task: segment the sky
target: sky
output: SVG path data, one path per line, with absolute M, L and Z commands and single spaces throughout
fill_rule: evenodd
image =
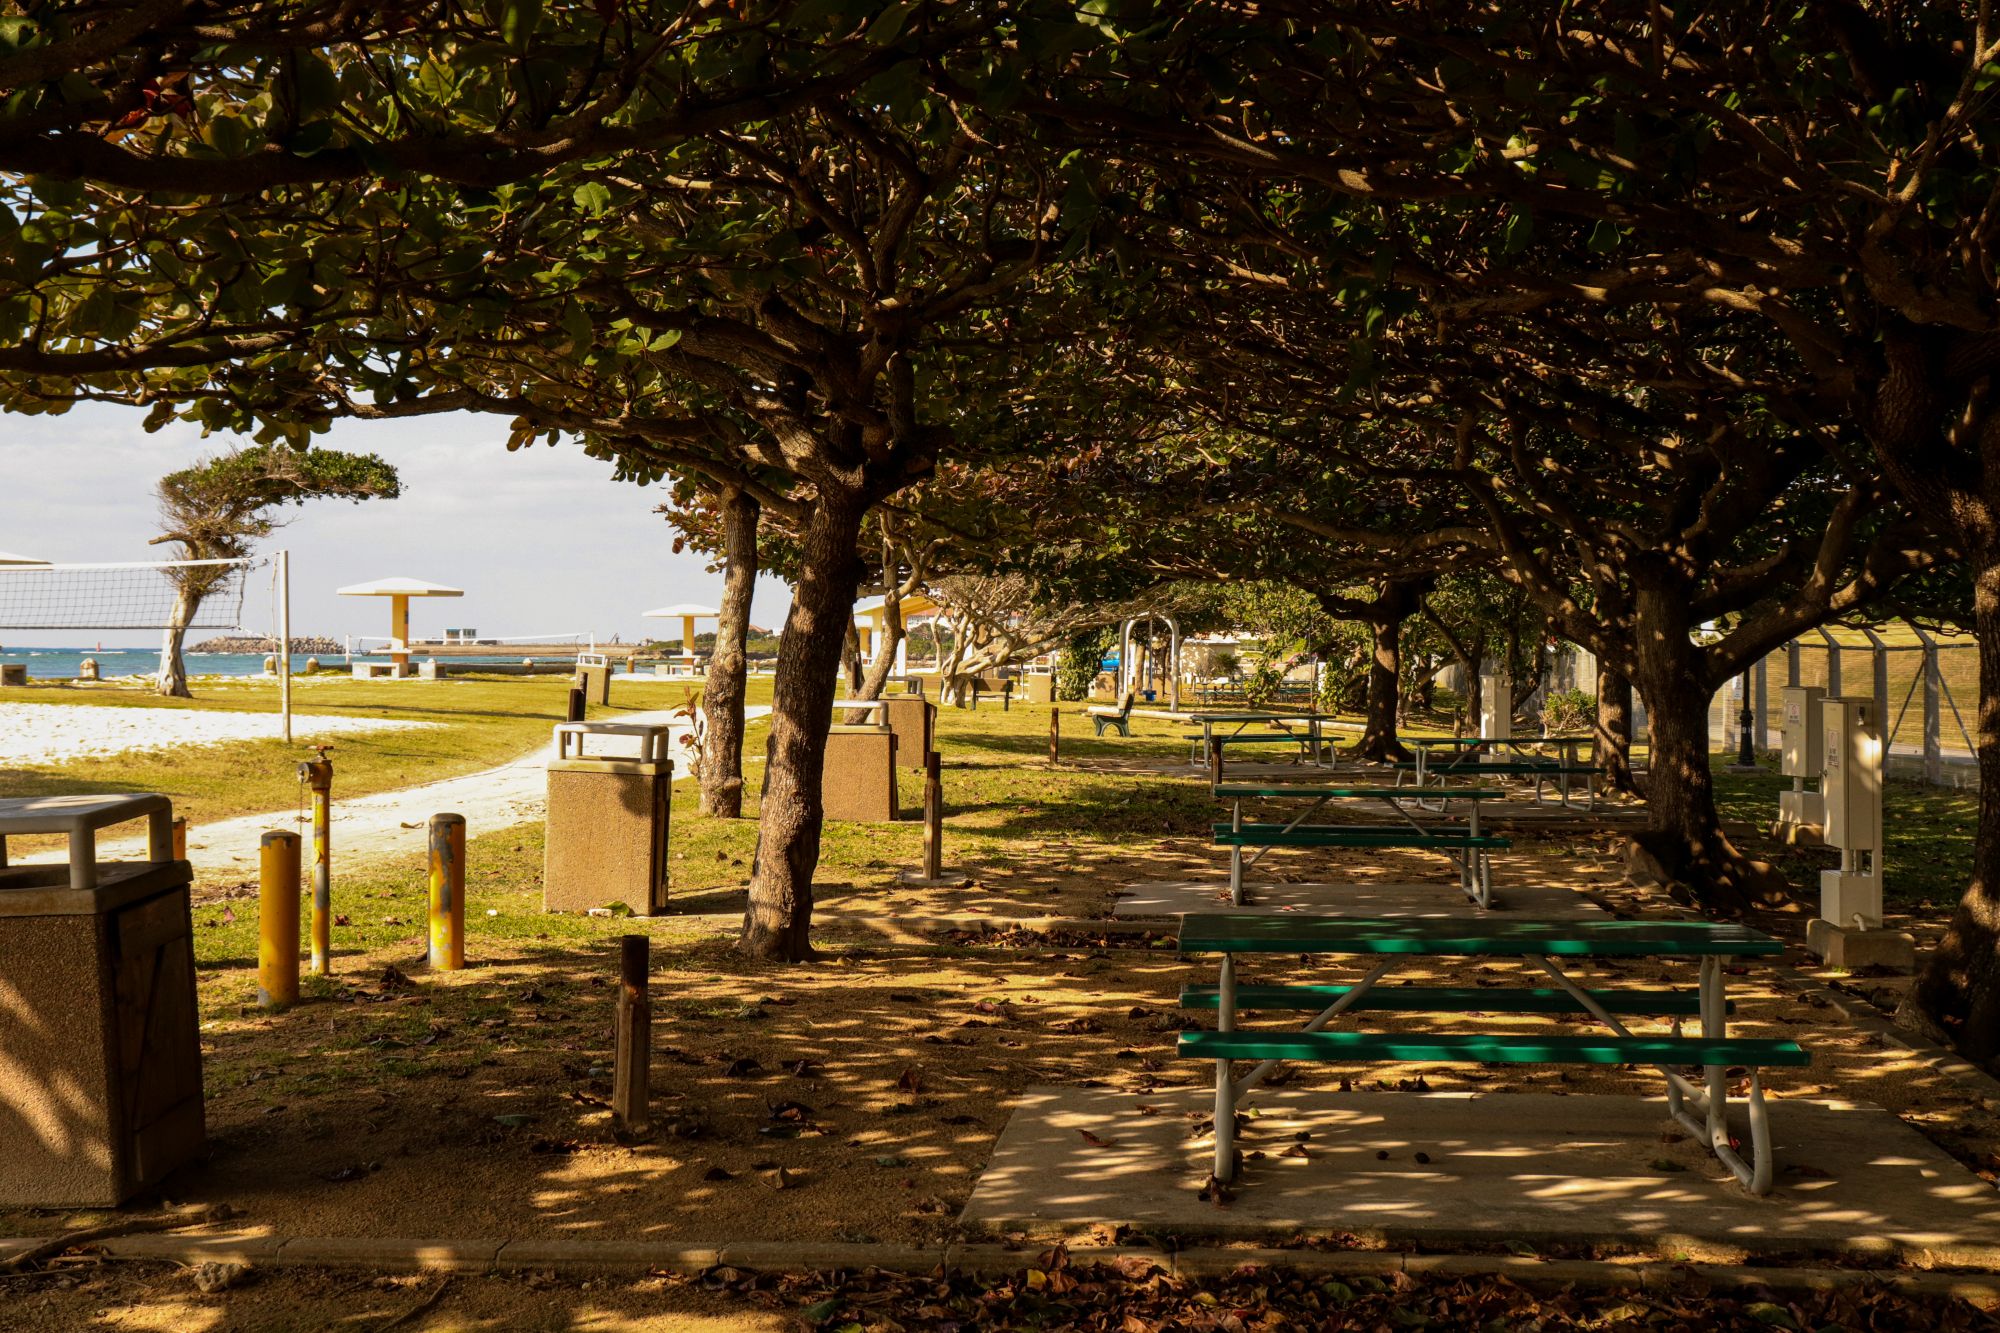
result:
M 338 424 L 316 443 L 380 454 L 401 471 L 403 497 L 355 504 L 331 499 L 287 509 L 290 521 L 263 546 L 291 551 L 292 626 L 295 636 L 388 635 L 389 608 L 383 599 L 337 597 L 336 587 L 401 575 L 464 589 L 464 598 L 412 602 L 412 636 L 433 638 L 445 627 L 475 627 L 483 638 L 594 631 L 600 640 L 679 636 L 679 621 L 645 620 L 643 610 L 681 602 L 718 603 L 722 580 L 699 554 L 672 552 L 672 529 L 653 509 L 668 498 L 665 490 L 612 481 L 611 466 L 568 444 L 506 452 L 504 421 L 468 413 L 410 421 Z M 0 415 L 0 550 L 62 563 L 159 560 L 168 553 L 147 543 L 159 530 L 152 487 L 159 477 L 236 442 L 179 425 L 148 436 L 137 410 L 87 403 L 62 416 Z M 153 632 L 10 631 L 0 619 L 0 644 L 150 646 L 158 641 Z M 754 624 L 774 628 L 782 624 L 790 593 L 781 580 L 760 580 L 753 607 Z M 268 633 L 268 598 L 246 600 L 246 630 Z

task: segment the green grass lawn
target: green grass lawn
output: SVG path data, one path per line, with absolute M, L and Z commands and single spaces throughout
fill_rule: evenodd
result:
M 294 679 L 293 707 L 296 714 L 376 717 L 442 723 L 440 727 L 332 736 L 336 797 L 368 794 L 444 779 L 506 763 L 547 743 L 552 726 L 565 715 L 569 677 L 459 677 L 441 681 L 361 681 L 329 675 Z M 162 792 L 174 798 L 176 811 L 198 824 L 235 815 L 295 807 L 300 799 L 296 763 L 310 756 L 309 745 L 279 740 L 273 715 L 271 738 L 0 769 L 0 796 L 114 792 Z M 51 684 L 7 691 L 8 702 L 276 713 L 277 685 L 269 680 L 201 681 L 194 700 L 164 699 L 136 687 Z M 611 721 L 631 712 L 678 707 L 690 692 L 686 682 L 642 680 L 614 682 L 610 707 L 592 707 L 591 718 Z M 769 703 L 770 677 L 750 680 L 750 703 Z

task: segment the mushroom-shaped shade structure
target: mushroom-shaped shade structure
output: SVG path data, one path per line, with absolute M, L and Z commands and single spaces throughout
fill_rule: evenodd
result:
M 412 597 L 462 597 L 463 590 L 421 580 L 404 577 L 391 577 L 336 589 L 339 596 L 390 597 L 392 608 L 390 655 L 400 670 L 406 670 L 409 663 L 409 628 L 408 605 Z
M 695 603 L 679 603 L 647 611 L 642 614 L 648 618 L 680 619 L 682 626 L 681 640 L 683 647 L 682 656 L 692 661 L 694 657 L 694 622 L 699 619 L 719 619 L 720 609 Z
M 0 566 L 47 566 L 50 562 L 37 558 L 0 550 Z

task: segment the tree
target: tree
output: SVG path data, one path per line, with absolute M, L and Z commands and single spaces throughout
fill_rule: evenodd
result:
M 377 456 L 324 449 L 296 451 L 286 447 L 254 446 L 232 450 L 164 476 L 155 486 L 162 531 L 151 544 L 176 544 L 176 558 L 185 561 L 233 560 L 249 555 L 253 542 L 269 536 L 282 523 L 276 511 L 314 499 L 343 498 L 356 503 L 373 498 L 394 499 L 402 492 L 396 470 Z M 166 697 L 190 697 L 183 657 L 183 639 L 204 598 L 227 578 L 227 567 L 195 566 L 170 570 L 176 594 L 162 649 L 156 692 Z

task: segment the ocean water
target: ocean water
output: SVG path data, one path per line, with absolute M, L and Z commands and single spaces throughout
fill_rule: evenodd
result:
M 129 648 L 21 647 L 0 647 L 0 662 L 25 662 L 30 679 L 76 679 L 82 659 L 95 657 L 103 679 L 154 674 L 158 668 L 158 650 Z M 190 653 L 185 654 L 185 667 L 190 676 L 255 677 L 263 675 L 266 653 Z M 292 658 L 293 671 L 300 672 L 309 657 L 318 656 L 322 670 L 344 671 L 346 659 L 338 652 L 329 654 L 295 653 Z M 520 656 L 498 655 L 488 658 L 473 657 L 449 659 L 458 664 L 519 663 Z M 354 660 L 387 660 L 386 655 L 356 655 Z M 423 655 L 420 649 L 414 656 L 419 661 Z
M 33 647 L 0 647 L 0 661 L 25 663 L 30 679 L 76 679 L 82 659 L 96 658 L 102 678 L 153 674 L 158 670 L 159 656 L 157 649 L 113 648 Z M 191 676 L 253 677 L 263 674 L 265 655 L 245 653 L 188 653 L 185 657 L 185 668 Z M 310 653 L 293 655 L 294 670 L 299 670 Z M 322 665 L 338 664 L 341 658 L 337 654 L 321 658 Z

